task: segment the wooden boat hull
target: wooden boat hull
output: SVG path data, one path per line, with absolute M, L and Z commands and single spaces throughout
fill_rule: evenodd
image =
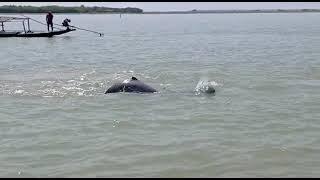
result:
M 14 37 L 21 32 L 0 32 L 0 37 Z
M 71 31 L 75 31 L 75 29 L 67 29 L 65 30 L 49 32 L 30 32 L 26 33 L 16 32 L 8 32 L 0 33 L 0 37 L 52 37 L 56 35 L 59 35 L 67 33 Z

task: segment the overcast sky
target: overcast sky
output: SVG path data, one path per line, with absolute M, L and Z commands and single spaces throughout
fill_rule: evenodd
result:
M 42 6 L 49 5 L 72 6 L 78 6 L 82 5 L 89 6 L 100 6 L 120 8 L 129 7 L 135 7 L 143 9 L 145 11 L 177 11 L 197 9 L 200 10 L 219 10 L 224 9 L 222 10 L 231 9 L 320 9 L 320 2 L 0 2 L 0 5 L 23 5 Z

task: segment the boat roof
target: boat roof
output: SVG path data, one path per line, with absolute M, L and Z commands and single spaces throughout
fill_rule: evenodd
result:
M 3 22 L 17 21 L 22 20 L 26 20 L 30 18 L 27 18 L 15 17 L 1 16 L 0 17 L 0 23 Z

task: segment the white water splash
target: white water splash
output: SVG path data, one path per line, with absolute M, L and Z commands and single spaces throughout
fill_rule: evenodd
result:
M 125 83 L 129 83 L 130 81 L 130 79 L 126 79 L 122 82 Z
M 210 81 L 206 78 L 202 78 L 202 80 L 201 78 L 195 88 L 195 92 L 197 96 L 198 95 L 202 93 L 214 93 L 215 91 L 215 87 L 219 86 L 219 84 L 214 81 Z
M 19 90 L 15 90 L 14 93 L 15 94 L 21 94 L 25 92 L 25 90 L 17 89 Z

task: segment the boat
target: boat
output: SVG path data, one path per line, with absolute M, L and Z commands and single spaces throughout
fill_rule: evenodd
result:
M 75 29 L 68 29 L 64 30 L 57 31 L 47 32 L 33 32 L 29 31 L 31 32 L 21 33 L 15 34 L 14 37 L 52 37 L 56 35 L 59 35 L 67 33 L 71 31 L 75 31 Z
M 45 32 L 35 32 L 30 30 L 30 18 L 11 17 L 1 16 L 0 17 L 0 27 L 1 25 L 0 37 L 52 37 L 58 35 L 64 34 L 73 31 L 77 30 L 76 29 L 68 28 L 64 30 L 61 29 L 57 31 Z M 23 26 L 23 31 L 5 31 L 4 27 L 4 23 L 8 23 L 6 22 L 22 22 Z M 27 29 L 25 23 L 25 22 L 27 22 Z

